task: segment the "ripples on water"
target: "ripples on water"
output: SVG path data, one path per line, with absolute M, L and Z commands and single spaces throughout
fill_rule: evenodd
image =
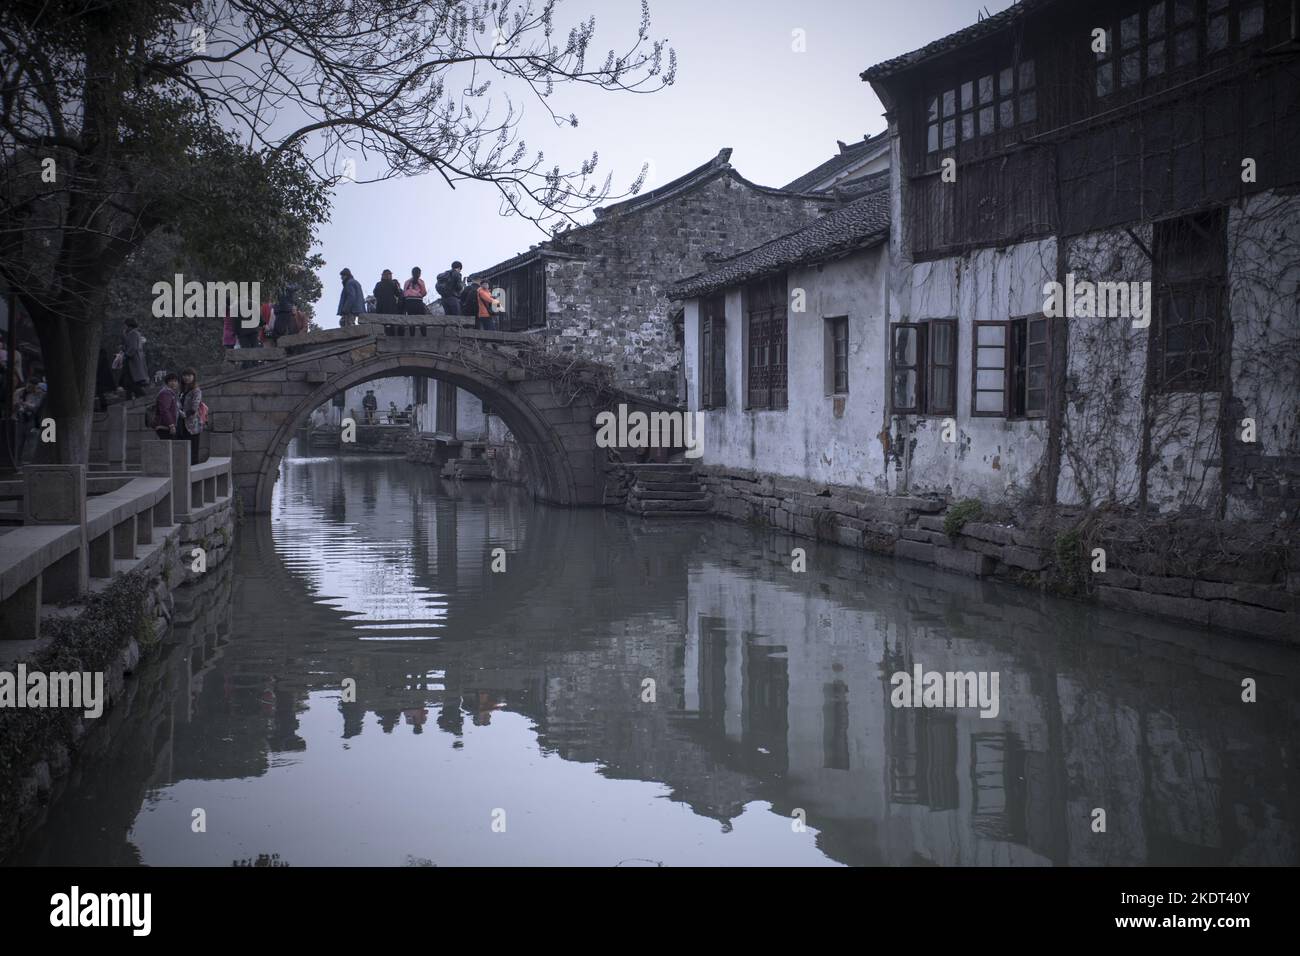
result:
M 1279 647 L 1143 620 L 717 521 L 654 523 L 612 513 L 535 506 L 519 489 L 487 484 L 442 485 L 431 469 L 385 458 L 286 458 L 272 516 L 249 519 L 239 533 L 236 558 L 186 599 L 194 623 L 175 628 L 168 654 L 140 677 L 108 748 L 86 758 L 19 862 L 193 864 L 774 864 L 1123 865 L 1157 863 L 1296 864 L 1298 655 Z M 890 707 L 890 673 L 923 668 L 1000 672 L 1000 714 Z M 1239 684 L 1246 675 L 1259 681 L 1259 704 L 1241 704 Z M 809 549 L 808 573 L 790 572 L 791 547 Z M 1092 808 L 1107 808 L 1108 834 L 1091 833 Z M 207 833 L 190 832 L 194 808 L 206 811 Z M 505 550 L 506 573 L 490 571 L 495 548 Z

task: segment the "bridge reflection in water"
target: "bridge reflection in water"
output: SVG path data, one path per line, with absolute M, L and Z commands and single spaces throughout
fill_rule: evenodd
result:
M 1296 864 L 1299 805 L 1294 755 L 1300 656 L 1278 647 L 1228 639 L 723 523 L 647 523 L 618 514 L 536 506 L 517 490 L 493 485 L 443 486 L 428 469 L 388 459 L 286 459 L 273 513 L 243 526 L 236 560 L 191 598 L 193 624 L 176 629 L 170 654 L 140 678 L 109 742 L 88 757 L 19 862 L 201 864 L 256 860 L 306 864 L 612 864 L 637 859 L 683 864 Z M 965 711 L 891 708 L 889 674 L 920 664 L 927 670 L 998 671 L 1001 701 L 996 719 Z M 1260 703 L 1240 703 L 1241 678 L 1258 680 Z M 793 546 L 810 550 L 807 573 L 789 571 Z M 1107 810 L 1107 833 L 1091 832 L 1095 807 Z M 491 572 L 492 548 L 506 551 L 506 573 Z M 206 833 L 191 832 L 194 809 L 206 811 Z M 341 701 L 344 679 L 356 681 L 356 703 Z M 644 679 L 656 681 L 656 703 L 642 701 Z M 493 811 L 505 810 L 506 832 L 493 832 Z M 803 810 L 807 833 L 790 823 Z

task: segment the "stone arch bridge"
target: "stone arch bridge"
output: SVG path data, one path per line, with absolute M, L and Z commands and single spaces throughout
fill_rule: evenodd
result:
M 316 409 L 341 391 L 374 379 L 399 375 L 424 375 L 462 388 L 485 400 L 511 431 L 522 449 L 533 496 L 551 503 L 574 506 L 603 504 L 606 452 L 595 444 L 595 415 L 617 397 L 600 367 L 558 358 L 543 351 L 534 338 L 524 334 L 473 330 L 444 317 L 369 316 L 359 327 L 282 337 L 278 348 L 248 351 L 247 355 L 260 361 L 253 367 L 211 376 L 200 382 L 210 413 L 209 431 L 223 447 L 229 434 L 235 483 L 247 512 L 269 512 L 280 462 L 296 429 Z M 137 401 L 127 411 L 128 446 L 153 438 L 144 427 L 144 401 Z

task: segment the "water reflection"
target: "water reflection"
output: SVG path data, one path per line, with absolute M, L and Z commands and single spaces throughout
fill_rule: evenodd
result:
M 1169 626 L 718 522 L 647 523 L 617 514 L 536 507 L 516 490 L 492 485 L 443 486 L 429 469 L 387 459 L 287 459 L 273 515 L 242 528 L 234 574 L 144 680 L 112 743 L 87 762 L 21 857 L 23 862 L 215 864 L 261 859 L 300 864 L 620 864 L 995 864 L 1297 863 L 1296 653 Z M 927 670 L 999 671 L 1000 713 L 891 707 L 889 674 L 920 664 Z M 789 550 L 797 544 L 812 551 L 808 573 L 790 573 Z M 1260 703 L 1240 703 L 1240 679 L 1257 679 Z M 1094 807 L 1107 809 L 1107 833 L 1091 832 Z M 206 810 L 207 833 L 192 833 L 193 809 Z M 506 573 L 491 572 L 494 548 L 505 550 Z M 791 826 L 802 810 L 808 831 Z

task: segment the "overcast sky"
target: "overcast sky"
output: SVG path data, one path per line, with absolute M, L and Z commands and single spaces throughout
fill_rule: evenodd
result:
M 652 164 L 643 192 L 668 182 L 731 147 L 731 163 L 742 175 L 760 185 L 781 186 L 835 154 L 837 140 L 849 142 L 885 129 L 882 106 L 858 75 L 863 69 L 975 23 L 982 8 L 995 13 L 1011 5 L 1007 0 L 650 0 L 652 37 L 668 37 L 678 56 L 675 85 L 651 96 L 557 87 L 552 106 L 559 113 L 576 112 L 579 127 L 551 127 L 534 104 L 526 106 L 523 130 L 530 148 L 544 148 L 548 159 L 575 165 L 597 149 L 602 171 L 614 173 L 614 191 L 625 191 L 646 161 Z M 454 191 L 436 174 L 376 183 L 344 183 L 336 190 L 331 221 L 319 233 L 325 292 L 317 309 L 320 324 L 334 327 L 341 267 L 350 267 L 368 293 L 385 267 L 402 280 L 418 264 L 429 282 L 454 259 L 463 260 L 468 274 L 521 252 L 546 237 L 524 219 L 500 217 L 498 195 L 491 185 L 463 182 Z M 562 0 L 558 21 L 564 25 L 594 13 L 598 24 L 593 59 L 602 61 L 610 46 L 623 50 L 635 33 L 640 13 L 640 0 Z M 795 51 L 795 30 L 803 30 L 804 52 Z

